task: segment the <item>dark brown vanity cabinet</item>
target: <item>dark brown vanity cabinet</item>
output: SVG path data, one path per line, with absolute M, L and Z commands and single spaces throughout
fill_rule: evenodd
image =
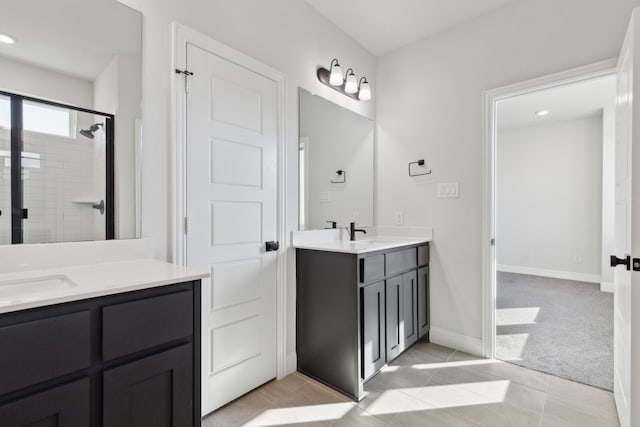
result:
M 48 426 L 63 427 L 97 426 L 114 427 L 200 426 L 200 281 L 194 281 L 9 313 L 0 315 L 0 423 L 3 427 Z
M 297 249 L 297 353 L 299 370 L 358 400 L 363 397 L 363 383 L 377 373 L 384 365 L 397 357 L 418 340 L 428 340 L 429 328 L 429 279 L 428 270 L 429 248 L 427 243 L 362 254 L 354 254 L 302 249 Z

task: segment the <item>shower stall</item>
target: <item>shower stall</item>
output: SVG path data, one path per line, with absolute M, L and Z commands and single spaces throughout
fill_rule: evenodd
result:
M 46 100 L 0 91 L 0 244 L 43 243 L 113 239 L 115 234 L 114 225 L 115 210 L 114 199 L 114 115 Z

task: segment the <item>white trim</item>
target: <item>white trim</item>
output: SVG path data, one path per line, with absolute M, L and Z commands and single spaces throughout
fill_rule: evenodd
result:
M 592 283 L 601 283 L 601 275 L 585 273 L 555 270 L 537 268 L 533 267 L 497 264 L 496 270 L 502 272 L 513 273 L 561 279 Z
M 513 97 L 569 84 L 573 84 L 595 78 L 607 76 L 615 73 L 617 58 L 604 61 L 589 65 L 494 89 L 485 91 L 483 97 L 484 121 L 484 135 L 483 150 L 484 154 L 483 175 L 483 220 L 482 243 L 483 319 L 482 344 L 484 357 L 495 358 L 495 348 L 496 322 L 495 318 L 496 300 L 495 268 L 496 266 L 495 249 L 490 243 L 495 234 L 495 148 L 496 126 L 496 102 Z
M 612 282 L 601 282 L 600 285 L 600 291 L 603 292 L 607 292 L 614 293 L 615 289 L 615 284 Z
M 285 366 L 286 371 L 285 371 L 287 375 L 296 371 L 297 369 L 297 354 L 295 351 L 289 353 L 286 358 L 286 368 Z
M 287 326 L 286 306 L 286 255 L 288 247 L 285 231 L 286 197 L 286 166 L 287 162 L 285 136 L 286 132 L 286 75 L 236 50 L 190 28 L 174 22 L 172 26 L 174 44 L 173 48 L 172 81 L 173 99 L 172 112 L 175 122 L 173 153 L 175 160 L 172 166 L 175 178 L 172 188 L 174 211 L 175 215 L 171 232 L 174 237 L 174 249 L 173 254 L 174 262 L 182 265 L 186 265 L 186 238 L 183 227 L 186 208 L 186 95 L 183 87 L 184 77 L 175 73 L 175 69 L 186 69 L 186 49 L 187 43 L 200 47 L 238 65 L 262 75 L 277 83 L 277 109 L 278 119 L 277 142 L 278 161 L 277 208 L 277 219 L 278 239 L 282 244 L 277 257 L 276 302 L 277 377 L 281 378 L 289 372 L 286 349 Z
M 436 327 L 431 327 L 429 333 L 429 338 L 430 342 L 441 345 L 481 357 L 483 353 L 483 347 L 482 340 L 460 334 L 444 329 Z

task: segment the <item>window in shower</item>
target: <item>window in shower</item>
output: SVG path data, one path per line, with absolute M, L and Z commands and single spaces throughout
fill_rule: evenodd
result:
M 43 243 L 113 239 L 114 235 L 114 119 L 113 115 L 0 91 L 0 212 L 0 244 L 19 243 Z

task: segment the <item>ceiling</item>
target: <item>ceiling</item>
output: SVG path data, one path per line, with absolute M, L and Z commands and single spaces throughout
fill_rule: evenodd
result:
M 16 39 L 16 43 L 12 45 L 0 43 L 0 56 L 6 57 L 70 75 L 93 81 L 117 53 L 141 56 L 141 14 L 113 0 L 18 0 L 0 0 L 0 33 L 6 34 Z
M 352 0 L 304 0 L 373 54 L 382 55 L 406 45 L 472 19 L 482 14 L 498 8 L 515 0 Z
M 607 77 L 588 81 L 576 84 L 526 94 L 498 102 L 497 108 L 498 130 L 504 130 L 533 126 L 588 117 L 600 114 L 604 106 L 614 105 L 616 84 L 615 74 Z M 537 116 L 536 111 L 548 110 L 549 114 L 545 116 Z

